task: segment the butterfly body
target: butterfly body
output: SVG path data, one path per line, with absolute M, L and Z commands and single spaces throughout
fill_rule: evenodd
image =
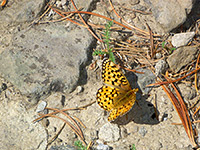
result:
M 101 87 L 98 91 L 96 96 L 98 104 L 105 110 L 110 112 L 110 114 L 108 118 L 108 121 L 112 121 L 116 119 L 117 117 L 122 116 L 127 113 L 131 109 L 134 104 L 136 100 L 136 93 L 139 89 L 132 89 L 130 85 L 130 84 L 125 76 L 116 64 L 107 59 L 103 61 L 102 68 L 102 78 L 105 85 Z

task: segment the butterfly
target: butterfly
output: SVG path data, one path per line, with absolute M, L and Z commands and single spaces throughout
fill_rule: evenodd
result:
M 108 121 L 112 121 L 119 117 L 119 116 L 123 116 L 125 114 L 130 111 L 136 100 L 136 93 L 139 89 L 132 89 L 130 84 L 126 77 L 115 63 L 108 59 L 104 59 L 102 65 L 102 78 L 105 85 L 98 89 L 96 96 L 97 102 L 101 108 L 105 110 L 110 112 L 109 116 L 108 117 Z

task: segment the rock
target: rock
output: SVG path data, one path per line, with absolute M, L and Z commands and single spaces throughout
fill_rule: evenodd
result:
M 148 85 L 155 82 L 155 78 L 156 78 L 154 74 L 149 70 L 145 69 L 140 69 L 136 71 L 143 72 L 145 73 L 143 74 L 137 74 L 138 78 L 138 84 L 140 88 L 140 90 L 141 90 L 143 94 L 147 94 L 151 89 L 151 87 L 145 87 Z
M 112 150 L 112 148 L 107 145 L 105 145 L 101 143 L 99 143 L 96 148 L 98 150 Z
M 194 59 L 195 59 L 196 55 L 198 50 L 197 47 L 187 46 L 183 47 L 181 47 L 174 51 L 173 54 L 168 57 L 167 61 L 169 65 L 170 69 L 171 69 L 175 72 L 178 72 L 182 67 L 186 65 Z
M 158 76 L 164 73 L 165 73 L 165 72 L 168 67 L 168 65 L 166 61 L 164 60 L 160 60 L 156 63 L 155 68 L 155 72 L 156 76 Z
M 138 133 L 144 137 L 146 135 L 147 131 L 145 128 L 146 127 L 141 127 L 138 132 L 140 132 Z
M 20 90 L 22 94 L 28 96 L 30 104 L 34 104 L 41 98 L 47 96 L 50 92 L 55 91 L 59 91 L 70 92 L 76 87 L 78 80 L 80 85 L 82 83 L 79 81 L 85 82 L 86 79 L 79 80 L 80 75 L 84 76 L 84 67 L 86 64 L 88 59 L 88 55 L 91 51 L 91 47 L 93 40 L 92 36 L 86 29 L 75 26 L 67 28 L 60 24 L 53 24 L 49 25 L 44 25 L 38 26 L 27 31 L 22 30 L 15 35 L 12 42 L 13 46 L 1 53 L 0 58 L 0 74 L 6 79 L 12 83 L 16 87 Z
M 38 123 L 35 123 L 31 122 L 35 119 L 34 115 L 36 115 L 34 109 L 28 110 L 27 111 L 24 105 L 24 104 L 21 100 L 16 102 L 17 101 L 5 102 L 5 99 L 4 102 L 0 104 L 0 110 L 1 108 L 0 115 L 0 124 L 1 128 L 0 133 L 1 134 L 0 139 L 0 149 L 6 150 L 17 149 L 15 150 L 22 149 L 35 149 L 42 150 L 46 149 L 47 143 L 47 134 L 45 128 Z
M 156 53 L 155 57 L 157 58 L 155 59 L 159 59 L 163 56 L 162 55 L 161 53 Z
M 19 1 L 13 1 L 15 2 L 8 1 L 8 3 L 9 7 L 5 7 L 5 9 L 1 11 L 0 20 L 0 24 L 3 23 L 7 22 L 10 23 L 15 23 L 30 22 L 32 21 L 41 14 L 42 11 L 44 6 L 45 6 L 45 0 L 37 0 L 33 1 L 25 0 L 21 0 Z
M 165 32 L 168 32 L 177 27 L 185 22 L 187 16 L 186 12 L 189 13 L 190 13 L 191 10 L 193 5 L 193 1 L 191 0 L 184 1 L 180 2 L 176 0 L 167 1 L 153 0 L 144 0 L 145 3 L 149 5 L 157 22 L 162 27 Z
M 186 46 L 192 39 L 195 35 L 195 32 L 187 32 L 185 33 L 181 33 L 175 34 L 172 38 L 172 44 L 173 46 L 178 48 L 178 47 L 182 46 Z
M 69 145 L 61 145 L 57 146 L 51 146 L 49 150 L 78 150 L 74 147 Z
M 179 89 L 181 93 L 181 94 L 185 100 L 191 100 L 196 97 L 196 92 L 195 88 L 191 87 L 192 86 L 187 86 L 184 84 L 178 84 Z
M 119 125 L 108 123 L 105 124 L 100 128 L 99 133 L 99 139 L 101 139 L 105 141 L 110 142 L 118 141 L 120 138 L 120 130 L 118 126 Z
M 167 112 L 165 112 L 159 115 L 159 120 L 162 121 L 167 121 L 168 117 L 168 116 Z
M 122 0 L 117 0 L 117 2 L 121 5 L 130 5 L 128 4 L 134 5 L 139 3 L 141 1 L 139 0 L 126 0 L 120 1 Z
M 37 113 L 43 111 L 47 105 L 47 104 L 45 101 L 41 101 L 38 105 L 36 111 Z
M 84 90 L 82 86 L 77 86 L 76 90 L 75 91 L 76 94 L 78 94 L 82 92 L 84 91 L 82 90 Z

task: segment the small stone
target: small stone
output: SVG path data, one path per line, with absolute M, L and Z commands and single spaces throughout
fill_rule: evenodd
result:
M 1 88 L 3 91 L 7 89 L 7 85 L 4 83 L 3 82 Z
M 127 129 L 125 128 L 121 128 L 121 135 L 122 139 L 127 137 L 128 135 Z
M 160 53 L 156 53 L 155 57 L 156 55 L 156 59 L 160 59 L 162 56 L 162 54 Z
M 83 91 L 83 87 L 81 86 L 77 86 L 76 90 L 76 94 L 78 94 L 82 92 Z
M 69 145 L 61 145 L 57 146 L 51 146 L 49 150 L 78 150 L 74 147 Z
M 184 84 L 178 84 L 178 86 L 180 90 L 181 94 L 185 100 L 192 100 L 196 95 L 196 91 L 193 87 L 189 86 L 187 86 Z
M 118 141 L 120 138 L 120 130 L 118 126 L 119 125 L 108 123 L 105 124 L 100 128 L 99 133 L 99 139 L 101 139 L 107 142 L 111 142 Z
M 162 115 L 159 115 L 159 120 L 162 121 L 166 121 L 168 119 L 168 115 L 165 111 Z
M 139 130 L 139 134 L 143 136 L 144 137 L 146 135 L 147 131 L 145 128 L 146 127 L 141 127 Z
M 184 46 L 186 47 L 181 47 L 174 51 L 173 54 L 168 57 L 167 61 L 169 65 L 170 69 L 172 69 L 172 71 L 177 72 L 184 66 L 191 62 L 193 60 L 194 60 L 197 55 L 198 48 L 196 47 L 188 46 Z
M 155 82 L 155 78 L 156 78 L 154 74 L 149 70 L 145 69 L 138 69 L 138 71 L 143 72 L 145 73 L 143 74 L 137 74 L 138 78 L 138 84 L 143 94 L 148 94 L 152 88 L 150 87 L 145 87 L 148 85 Z
M 37 113 L 43 111 L 47 105 L 47 104 L 45 101 L 41 101 L 38 105 L 36 111 Z
M 112 148 L 107 145 L 105 145 L 101 143 L 99 143 L 96 148 L 98 150 L 112 150 L 110 149 Z
M 132 131 L 132 133 L 134 133 L 138 132 L 138 126 L 133 126 Z
M 117 0 L 117 1 L 120 5 L 124 5 L 128 4 L 135 5 L 139 3 L 141 1 L 139 0 L 122 0 L 124 1 L 120 0 Z
M 192 39 L 195 35 L 195 32 L 188 32 L 184 33 L 180 33 L 176 34 L 172 37 L 172 45 L 175 47 L 186 46 Z
M 168 67 L 168 65 L 166 61 L 164 60 L 160 60 L 156 63 L 155 68 L 155 72 L 156 76 L 158 76 L 164 73 L 165 73 L 165 72 Z
M 62 6 L 66 5 L 67 1 L 66 3 L 66 0 L 61 0 L 61 2 Z

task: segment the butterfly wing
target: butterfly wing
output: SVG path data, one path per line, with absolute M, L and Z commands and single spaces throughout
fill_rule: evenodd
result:
M 108 86 L 102 86 L 98 91 L 96 95 L 97 101 L 97 102 L 100 106 L 102 108 L 107 111 L 111 111 L 112 110 L 114 106 L 113 105 L 113 100 L 120 95 L 119 94 L 119 93 L 116 88 Z
M 108 121 L 116 120 L 115 119 L 119 116 L 121 116 L 125 114 L 131 109 L 135 102 L 136 98 L 135 92 L 137 92 L 137 88 L 132 90 L 129 82 L 125 76 L 119 68 L 111 61 L 107 59 L 105 59 L 102 64 L 102 77 L 103 81 L 106 85 L 101 87 L 98 91 L 96 95 L 98 104 L 106 111 L 110 111 L 110 116 L 109 114 Z
M 117 117 L 122 116 L 130 111 L 134 104 L 136 100 L 136 93 L 138 90 L 139 89 L 134 89 L 132 90 L 127 93 L 122 97 L 117 100 L 121 102 L 122 103 L 120 103 L 113 108 L 108 117 L 108 121 L 112 121 L 116 119 Z
M 126 77 L 122 72 L 117 66 L 117 65 L 112 62 L 111 60 L 107 59 L 105 59 L 102 64 L 102 78 L 104 83 L 106 84 L 126 91 L 131 90 L 131 86 L 130 86 L 129 82 Z

